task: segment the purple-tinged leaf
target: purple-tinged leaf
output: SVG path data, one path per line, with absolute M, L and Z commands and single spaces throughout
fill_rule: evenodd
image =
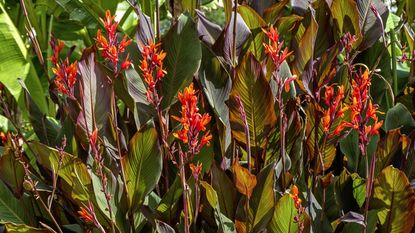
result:
M 150 17 L 146 15 L 139 9 L 137 9 L 139 17 L 139 23 L 137 27 L 136 34 L 136 38 L 138 45 L 138 47 L 141 52 L 142 45 L 149 45 L 149 41 L 155 42 L 155 38 L 154 33 L 153 31 Z
M 364 225 L 364 216 L 361 214 L 351 211 L 340 217 L 340 221 L 345 222 L 352 222 L 357 223 L 363 225 Z
M 222 30 L 220 26 L 208 20 L 205 15 L 202 11 L 196 10 L 196 14 L 198 17 L 197 28 L 198 34 L 200 39 L 208 45 L 211 46 L 213 45 L 220 35 Z

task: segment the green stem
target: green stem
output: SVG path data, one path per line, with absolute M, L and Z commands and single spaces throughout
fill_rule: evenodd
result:
M 390 30 L 391 44 L 392 65 L 392 69 L 393 87 L 394 94 L 395 96 L 398 94 L 398 90 L 397 73 L 397 68 L 396 49 L 396 37 L 394 29 Z

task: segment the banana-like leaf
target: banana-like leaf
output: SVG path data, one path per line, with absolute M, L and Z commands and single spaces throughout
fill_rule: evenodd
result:
M 384 125 L 386 130 L 389 130 L 402 127 L 401 131 L 405 133 L 406 132 L 410 131 L 411 129 L 415 128 L 415 121 L 412 117 L 411 114 L 407 108 L 403 104 L 399 103 L 397 103 L 394 107 L 390 108 L 386 114 L 385 123 Z
M 387 133 L 378 143 L 378 145 L 375 154 L 376 158 L 375 175 L 376 176 L 387 166 L 390 164 L 394 157 L 397 152 L 401 149 L 402 145 L 402 136 L 399 129 L 395 129 L 387 132 Z
M 161 175 L 162 167 L 162 156 L 158 142 L 157 131 L 153 128 L 143 129 L 143 132 L 137 132 L 131 139 L 129 145 L 129 153 L 120 160 L 124 170 L 126 179 L 126 184 L 129 196 L 129 206 L 135 211 L 140 208 L 146 196 L 154 189 L 158 182 Z
M 84 111 L 80 111 L 78 116 L 77 123 L 84 131 L 88 136 L 94 131 L 94 127 L 98 129 L 100 135 L 105 135 L 105 129 L 108 122 L 109 114 L 111 114 L 112 99 L 114 94 L 113 89 L 110 85 L 109 82 L 110 77 L 105 74 L 102 68 L 95 60 L 95 54 L 87 50 L 83 53 L 83 57 L 80 61 L 78 66 L 80 75 L 79 86 L 80 90 L 78 100 L 81 100 Z
M 103 24 L 100 22 L 99 17 L 104 18 L 105 14 L 104 10 L 92 0 L 86 0 L 82 1 L 76 0 L 57 0 L 57 3 L 69 14 L 69 18 L 79 22 L 87 27 L 91 29 L 95 29 L 98 27 L 103 27 Z
M 372 209 L 380 209 L 377 215 L 380 225 L 379 229 L 381 233 L 386 233 L 411 232 L 415 221 L 415 195 L 414 191 L 411 187 L 408 179 L 402 171 L 391 166 L 387 166 L 376 179 L 374 183 L 373 196 L 370 204 Z
M 6 223 L 4 226 L 6 230 L 6 232 L 11 233 L 57 233 L 53 229 L 49 227 L 47 228 L 37 228 L 29 226 L 24 224 Z
M 288 194 L 284 194 L 278 201 L 275 207 L 273 216 L 268 228 L 269 232 L 280 233 L 295 233 L 299 232 L 299 228 L 298 223 L 294 223 L 294 218 L 298 213 L 296 208 L 294 202 L 293 198 Z M 303 213 L 300 218 L 304 225 L 304 232 L 308 232 L 307 229 L 309 229 L 310 224 L 310 220 L 307 214 Z
M 167 108 L 176 101 L 177 93 L 191 82 L 194 74 L 198 71 L 202 57 L 201 46 L 198 36 L 195 24 L 189 16 L 182 14 L 178 19 L 177 23 L 172 27 L 163 39 L 163 50 L 167 53 L 165 61 L 165 68 L 167 72 L 166 76 L 162 79 L 161 84 L 162 88 L 161 93 L 163 97 L 162 102 L 162 107 Z
M 338 27 L 340 35 L 344 34 L 349 31 L 352 35 L 356 35 L 361 40 L 361 32 L 359 24 L 359 13 L 356 2 L 352 0 L 333 0 L 330 7 L 331 12 L 332 16 Z
M 230 219 L 234 219 L 235 209 L 236 211 L 236 205 L 235 201 L 237 196 L 237 192 L 232 182 L 225 172 L 214 163 L 211 168 L 211 174 L 212 178 L 211 181 L 212 187 L 217 190 L 219 202 L 219 206 L 222 213 Z
M 20 110 L 26 110 L 24 103 L 23 95 L 24 93 L 21 85 L 19 84 L 18 79 L 20 79 L 27 85 L 29 90 L 33 97 L 34 101 L 43 113 L 47 113 L 47 106 L 42 86 L 31 61 L 28 52 L 20 34 L 2 5 L 0 3 L 0 38 L 2 38 L 0 46 L 0 82 L 3 83 L 19 104 Z
M 203 188 L 205 189 L 206 197 L 208 201 L 208 202 L 214 210 L 216 224 L 217 224 L 219 228 L 219 232 L 230 232 L 228 233 L 236 232 L 235 228 L 234 223 L 223 214 L 222 214 L 220 209 L 219 206 L 219 202 L 217 193 L 213 188 L 213 187 L 206 182 L 205 181 L 201 181 L 200 183 Z
M 271 220 L 275 205 L 275 194 L 274 189 L 275 175 L 274 164 L 272 163 L 265 168 L 259 173 L 257 178 L 258 182 L 254 189 L 253 194 L 249 203 L 251 208 L 252 216 L 252 224 L 254 232 L 260 232 L 266 228 Z
M 265 51 L 263 45 L 267 37 L 262 31 L 262 27 L 266 27 L 266 22 L 262 19 L 260 15 L 247 5 L 243 5 L 238 7 L 238 12 L 241 16 L 251 32 L 250 36 L 249 34 L 250 40 L 248 51 L 250 52 L 255 56 L 257 60 L 262 61 L 265 56 Z
M 29 208 L 29 206 L 25 205 L 24 201 L 16 199 L 4 183 L 0 181 L 0 222 L 4 223 L 6 222 L 10 222 L 18 224 L 29 224 L 34 221 L 34 216 L 31 216 L 32 212 L 25 209 L 25 207 Z
M 281 13 L 284 9 L 289 1 L 290 0 L 283 0 L 279 2 L 278 2 L 264 10 L 263 15 L 264 20 L 269 24 L 274 24 L 276 19 L 278 19 Z
M 21 198 L 23 191 L 23 183 L 25 175 L 24 169 L 22 165 L 15 157 L 14 151 L 10 147 L 6 147 L 4 152 L 0 158 L 0 178 L 12 191 L 16 198 Z
M 49 147 L 45 145 L 35 141 L 28 143 L 34 149 L 38 163 L 46 169 L 51 172 L 57 172 L 58 176 L 59 176 L 63 191 L 66 196 L 81 206 L 80 204 L 90 200 L 90 196 L 89 192 L 91 188 L 92 181 L 86 166 L 79 158 L 65 152 L 63 153 L 63 157 L 59 171 L 57 171 L 60 158 L 58 150 Z
M 233 84 L 228 104 L 230 112 L 230 120 L 232 132 L 232 136 L 239 142 L 245 144 L 247 143 L 245 135 L 244 124 L 241 118 L 241 114 L 236 99 L 239 95 L 244 106 L 245 111 L 250 134 L 250 142 L 254 155 L 260 148 L 264 149 L 269 136 L 276 124 L 276 115 L 274 109 L 274 102 L 272 92 L 270 86 L 261 70 L 261 66 L 251 53 L 244 57 L 241 63 L 236 69 L 236 77 L 233 81 Z

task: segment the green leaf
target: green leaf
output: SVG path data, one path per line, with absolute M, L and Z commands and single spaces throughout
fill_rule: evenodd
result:
M 316 42 L 316 37 L 319 27 L 315 19 L 314 14 L 310 14 L 310 24 L 306 29 L 303 24 L 300 25 L 295 37 L 299 46 L 294 47 L 293 49 L 295 57 L 292 67 L 292 73 L 296 75 L 301 78 L 300 87 L 305 90 L 311 95 L 314 95 L 312 84 L 313 80 L 311 60 L 314 58 L 314 50 Z
M 414 127 L 415 127 L 415 122 L 407 108 L 402 104 L 398 102 L 395 106 L 388 110 L 386 114 L 385 122 L 384 126 L 386 131 L 402 127 L 402 132 L 406 132 Z
M 284 194 L 278 201 L 275 207 L 272 219 L 268 227 L 268 231 L 275 233 L 295 233 L 299 232 L 298 227 L 298 223 L 294 223 L 294 218 L 298 213 L 295 207 L 294 201 L 289 194 Z M 306 213 L 303 213 L 300 218 L 304 225 L 306 230 L 311 222 L 306 214 Z M 308 231 L 303 231 L 306 232 Z
M 353 181 L 352 186 L 353 184 L 353 196 L 355 199 L 360 208 L 362 207 L 365 201 L 366 195 L 366 184 L 365 180 L 360 177 L 357 173 L 352 173 L 351 176 Z
M 414 191 L 411 187 L 408 179 L 403 172 L 391 166 L 385 168 L 377 178 L 374 183 L 373 196 L 371 202 L 371 209 L 381 209 L 377 214 L 380 225 L 380 232 L 383 233 L 411 232 L 415 221 L 415 195 Z
M 168 220 L 169 223 L 174 217 L 176 205 L 182 195 L 183 191 L 182 186 L 181 188 L 180 177 L 178 176 L 177 175 L 173 183 L 169 188 L 162 198 L 159 205 L 156 210 L 162 214 L 164 218 Z
M 23 207 L 27 207 L 23 204 L 23 200 L 17 200 L 9 190 L 3 182 L 0 182 L 0 222 L 12 222 L 18 224 L 22 224 L 29 223 L 30 219 L 29 212 Z
M 254 154 L 259 149 L 265 147 L 268 135 L 269 136 L 276 124 L 276 115 L 274 111 L 274 98 L 270 87 L 261 70 L 261 66 L 251 53 L 244 57 L 241 63 L 236 69 L 236 77 L 233 84 L 228 104 L 230 112 L 230 120 L 232 132 L 232 136 L 238 141 L 244 144 L 247 143 L 245 135 L 244 124 L 241 119 L 239 108 L 235 97 L 239 95 L 244 106 L 250 133 L 250 143 Z
M 205 190 L 206 197 L 208 201 L 208 202 L 214 210 L 216 224 L 217 224 L 219 228 L 219 232 L 236 232 L 235 227 L 233 222 L 220 212 L 219 203 L 217 193 L 213 188 L 213 187 L 206 182 L 205 181 L 201 181 L 200 183 L 201 185 Z
M 284 9 L 289 1 L 290 0 L 283 0 L 271 6 L 266 9 L 265 10 L 263 14 L 264 17 L 263 17 L 265 21 L 269 24 L 274 24 L 276 19 L 278 19 L 278 17 Z
M 158 143 L 157 131 L 153 128 L 149 128 L 137 133 L 131 138 L 129 145 L 129 153 L 121 159 L 121 164 L 124 168 L 125 176 L 127 180 L 125 181 L 129 196 L 129 205 L 134 211 L 139 209 L 145 198 L 154 188 L 157 184 L 161 175 L 162 167 L 162 157 Z
M 396 153 L 401 150 L 402 144 L 401 138 L 402 136 L 399 129 L 395 129 L 387 132 L 387 133 L 378 143 L 378 145 L 375 153 L 376 157 L 375 176 L 376 176 L 387 166 L 391 163 Z
M 163 50 L 167 53 L 165 61 L 165 68 L 167 72 L 166 76 L 162 79 L 161 84 L 162 88 L 161 93 L 163 97 L 162 102 L 163 108 L 167 108 L 176 101 L 177 93 L 190 83 L 194 74 L 198 71 L 202 57 L 201 46 L 196 29 L 196 25 L 189 16 L 182 14 L 178 19 L 177 23 L 172 27 L 163 39 Z
M 212 184 L 213 188 L 218 191 L 219 206 L 222 213 L 230 219 L 234 219 L 234 215 L 236 208 L 236 203 L 235 203 L 237 192 L 232 182 L 225 172 L 214 163 L 211 168 Z
M 253 214 L 253 228 L 255 232 L 260 232 L 265 229 L 271 219 L 275 204 L 274 181 L 275 183 L 274 176 L 275 176 L 274 169 L 274 164 L 272 163 L 262 170 L 259 174 L 257 178 L 258 182 L 254 189 L 253 194 L 249 203 Z
M 11 233 L 56 233 L 55 231 L 50 228 L 49 229 L 43 228 L 44 229 L 31 227 L 30 226 L 22 224 L 8 223 L 6 223 L 5 226 L 6 232 Z
M 9 17 L 2 4 L 0 4 L 0 38 L 2 38 L 0 46 L 0 82 L 4 84 L 5 86 L 17 101 L 21 110 L 25 110 L 23 98 L 23 90 L 17 79 L 21 79 L 27 85 L 30 92 L 33 96 L 35 102 L 43 113 L 47 113 L 47 106 L 42 87 L 39 79 L 31 61 L 28 52 L 20 34 Z
M 384 2 L 380 0 L 370 0 L 372 1 L 364 0 L 358 0 L 357 4 L 359 16 L 359 23 L 363 38 L 359 46 L 359 50 L 364 50 L 370 47 L 383 35 L 386 22 L 388 18 L 389 12 Z M 369 7 L 373 6 L 379 14 L 380 18 L 376 15 L 374 13 Z
M 24 92 L 24 96 L 26 108 L 29 114 L 29 119 L 33 127 L 33 128 L 41 143 L 45 144 L 52 147 L 56 146 L 58 136 L 61 128 L 58 122 L 53 118 L 48 116 L 44 113 L 41 112 L 39 108 L 36 104 L 26 85 L 22 82 L 21 82 Z
M 63 158 L 61 162 L 61 166 L 58 172 L 62 189 L 66 197 L 74 201 L 80 205 L 84 202 L 90 200 L 90 196 L 89 191 L 91 188 L 92 181 L 87 168 L 85 164 L 79 158 L 65 152 L 63 154 Z M 49 147 L 45 145 L 35 141 L 28 143 L 34 149 L 38 163 L 43 167 L 51 172 L 57 172 L 59 162 L 60 158 L 58 150 Z
M 250 52 L 255 56 L 257 60 L 262 61 L 265 56 L 265 51 L 263 47 L 263 43 L 264 43 L 267 37 L 262 31 L 262 27 L 266 27 L 266 23 L 253 9 L 246 5 L 242 5 L 238 7 L 238 12 L 241 16 L 251 32 L 250 37 L 250 41 L 248 49 L 249 53 Z
M 3 154 L 0 158 L 0 179 L 12 190 L 15 197 L 20 198 L 23 193 L 23 183 L 25 175 L 24 169 L 22 165 L 16 158 L 14 152 L 10 147 L 6 147 L 6 148 Z
M 156 231 L 159 233 L 175 233 L 175 230 L 170 226 L 168 224 L 158 220 L 156 220 Z
M 333 0 L 330 8 L 332 16 L 335 21 L 337 25 L 341 35 L 346 34 L 344 33 L 349 32 L 353 35 L 356 35 L 359 39 L 361 34 L 359 23 L 359 12 L 357 7 L 357 3 L 353 0 Z
M 57 3 L 69 14 L 69 18 L 79 22 L 87 27 L 91 29 L 95 29 L 100 26 L 102 28 L 102 23 L 100 22 L 99 17 L 103 18 L 105 17 L 105 13 L 103 9 L 97 5 L 94 1 L 90 0 L 78 1 L 80 0 L 57 0 Z

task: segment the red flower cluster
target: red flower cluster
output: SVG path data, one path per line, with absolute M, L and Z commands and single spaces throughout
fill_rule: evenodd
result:
M 143 74 L 144 79 L 148 86 L 146 95 L 149 102 L 158 104 L 158 97 L 155 91 L 155 87 L 157 82 L 165 76 L 166 72 L 163 68 L 163 62 L 166 56 L 166 53 L 159 49 L 161 44 L 155 44 L 150 40 L 149 45 L 143 46 L 142 51 L 142 59 L 140 64 L 140 68 Z
M 365 154 L 365 149 L 369 141 L 369 136 L 378 135 L 383 122 L 378 120 L 376 113 L 378 113 L 378 105 L 373 105 L 369 95 L 369 90 L 371 82 L 367 69 L 363 74 L 361 72 L 356 75 L 355 79 L 352 80 L 352 94 L 351 92 L 350 102 L 347 107 L 350 111 L 350 122 L 345 122 L 340 125 L 341 130 L 345 128 L 351 128 L 356 129 L 359 133 L 359 146 L 361 150 L 362 154 Z M 369 120 L 373 119 L 373 125 L 369 125 Z
M 212 139 L 212 135 L 210 135 L 210 131 L 207 131 L 202 137 L 199 142 L 199 133 L 206 130 L 206 125 L 210 122 L 211 118 L 210 114 L 205 113 L 201 115 L 197 106 L 197 100 L 196 92 L 193 88 L 193 82 L 190 86 L 186 87 L 183 93 L 179 92 L 178 97 L 179 100 L 182 105 L 181 110 L 181 118 L 173 116 L 173 118 L 181 123 L 182 129 L 172 135 L 185 143 L 189 144 L 189 148 L 193 155 L 198 153 L 205 144 L 209 144 L 209 140 Z
M 301 198 L 298 197 L 299 191 L 297 186 L 295 185 L 293 185 L 291 189 L 291 193 L 290 194 L 291 198 L 293 198 L 295 204 L 295 208 L 298 209 L 302 208 L 301 207 L 301 205 L 302 201 Z
M 87 223 L 95 223 L 94 213 L 94 209 L 92 203 L 89 203 L 88 206 L 82 207 L 80 207 L 80 211 L 78 211 L 78 213 L 80 217 L 80 219 L 82 219 Z
M 324 99 L 325 103 L 328 108 L 328 109 L 323 111 L 323 119 L 322 117 L 323 129 L 324 133 L 329 133 L 331 127 L 334 122 L 338 117 L 342 117 L 344 113 L 347 109 L 347 106 L 341 106 L 343 98 L 344 98 L 344 87 L 342 86 L 338 86 L 337 93 L 337 94 L 334 98 L 335 92 L 335 88 L 332 86 L 327 86 L 325 89 L 325 94 Z M 334 130 L 334 134 L 337 135 L 341 132 L 343 128 L 342 124 L 341 124 Z
M 275 70 L 279 70 L 280 65 L 293 53 L 288 51 L 288 47 L 283 50 L 282 51 L 283 42 L 279 42 L 279 36 L 278 32 L 274 29 L 272 25 L 271 24 L 269 31 L 263 29 L 264 32 L 270 40 L 268 44 L 262 44 L 264 45 L 266 54 L 271 57 L 273 62 L 276 65 L 277 69 Z
M 197 181 L 198 180 L 202 170 L 202 165 L 198 160 L 197 165 L 196 165 L 192 163 L 189 165 L 192 172 L 192 174 L 194 178 Z
M 106 12 L 106 16 L 105 20 L 100 18 L 101 21 L 104 25 L 106 31 L 108 35 L 108 39 L 102 35 L 101 30 L 97 30 L 97 39 L 96 37 L 98 49 L 102 51 L 102 55 L 107 61 L 111 62 L 114 68 L 115 77 L 117 77 L 119 73 L 123 70 L 127 69 L 131 66 L 131 62 L 128 55 L 122 63 L 119 69 L 118 68 L 119 58 L 119 54 L 125 52 L 125 48 L 133 41 L 124 36 L 120 43 L 117 39 L 116 33 L 118 22 L 114 22 L 115 16 L 111 16 L 111 13 L 108 9 Z
M 77 80 L 77 61 L 70 63 L 68 57 L 63 61 L 59 60 L 59 55 L 63 49 L 64 45 L 62 41 L 57 40 L 53 35 L 50 42 L 53 53 L 53 55 L 49 58 L 54 66 L 52 70 L 56 77 L 55 77 L 54 81 L 57 90 L 63 94 L 68 96 L 73 97 L 73 88 Z

